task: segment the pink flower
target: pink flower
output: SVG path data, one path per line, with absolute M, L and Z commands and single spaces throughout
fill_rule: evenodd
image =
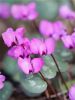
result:
M 42 68 L 44 64 L 44 62 L 42 58 L 34 58 L 34 60 L 33 58 L 31 62 L 33 67 L 33 72 L 36 73 L 38 73 Z
M 25 57 L 29 57 L 30 53 L 31 55 L 30 44 L 30 40 L 27 38 L 23 38 L 23 44 L 22 42 L 21 46 L 23 49 L 23 56 Z
M 72 36 L 68 35 L 66 35 L 61 38 L 61 39 L 64 44 L 66 48 L 73 49 L 74 47 L 74 45 L 73 41 Z
M 47 54 L 52 54 L 55 50 L 56 44 L 54 39 L 53 38 L 49 38 L 45 40 L 45 42 Z
M 66 29 L 62 22 L 60 21 L 53 22 L 53 23 L 46 20 L 42 20 L 40 23 L 39 29 L 42 35 L 46 36 L 47 37 L 52 37 L 56 40 L 59 40 L 62 36 L 66 34 L 65 29 Z
M 13 5 L 11 9 L 12 16 L 16 19 L 27 20 L 33 20 L 37 18 L 38 14 L 36 10 L 36 4 L 33 2 L 27 5 Z
M 62 36 L 66 35 L 66 31 L 65 33 L 66 28 L 61 21 L 57 21 L 53 23 L 54 32 L 53 37 L 55 40 L 59 40 Z
M 75 83 L 69 90 L 69 99 L 71 100 L 75 100 Z
M 9 28 L 5 31 L 7 32 L 2 33 L 2 36 L 5 43 L 8 47 L 10 47 L 14 44 L 21 44 L 23 41 L 23 35 L 25 31 L 23 27 L 21 27 L 15 30 L 17 31 L 15 31 L 11 28 Z
M 70 7 L 66 5 L 64 5 L 60 7 L 59 14 L 62 18 L 71 19 L 75 18 L 75 14 L 74 11 L 72 11 Z
M 54 31 L 53 26 L 54 25 L 50 22 L 46 20 L 43 20 L 40 22 L 39 29 L 42 35 L 47 36 L 52 36 L 53 34 L 53 29 Z
M 28 58 L 24 58 L 24 59 L 20 57 L 18 60 L 18 64 L 20 69 L 26 74 L 34 73 L 38 73 L 41 69 L 43 66 L 43 60 L 40 58 L 36 58 L 32 59 L 32 60 Z
M 6 3 L 0 3 L 0 17 L 3 18 L 8 18 L 10 15 L 10 6 Z
M 24 58 L 24 59 L 20 57 L 18 60 L 18 64 L 20 69 L 26 74 L 28 74 L 33 71 L 32 66 L 30 62 L 30 59 L 26 58 Z
M 23 50 L 22 46 L 13 46 L 12 48 L 8 50 L 8 55 L 14 58 L 19 58 L 17 57 L 23 56 Z
M 49 38 L 45 40 L 46 41 L 39 39 L 35 38 L 31 40 L 30 48 L 32 53 L 34 54 L 38 54 L 42 55 L 47 54 L 52 54 L 54 52 L 55 48 L 55 40 L 53 38 Z
M 0 88 L 1 90 L 4 86 L 5 76 L 0 74 Z

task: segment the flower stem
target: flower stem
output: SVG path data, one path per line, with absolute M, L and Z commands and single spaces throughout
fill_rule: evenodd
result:
M 45 91 L 45 93 L 48 100 L 50 98 L 51 100 L 48 89 Z M 47 84 L 48 86 L 48 82 L 47 81 L 41 72 L 39 72 L 42 78 Z
M 34 25 L 36 30 L 39 32 L 39 29 L 36 23 L 36 21 L 33 21 L 33 25 Z
M 52 86 L 50 86 L 51 84 L 49 84 L 49 82 L 46 79 L 41 72 L 39 72 L 43 80 L 46 82 L 50 89 L 51 90 L 53 91 L 54 94 L 56 94 L 56 96 L 58 99 L 57 100 L 59 99 L 60 100 L 58 95 L 57 94 L 56 90 Z M 50 98 L 50 97 L 49 97 Z M 49 100 L 50 100 L 50 99 Z
M 45 91 L 46 98 L 49 100 L 50 96 L 47 88 Z
M 59 66 L 53 54 L 51 54 L 51 56 L 53 59 L 55 63 L 59 73 L 62 80 L 64 84 L 67 91 L 69 90 L 67 84 L 66 86 L 66 82 L 65 81 L 59 68 Z

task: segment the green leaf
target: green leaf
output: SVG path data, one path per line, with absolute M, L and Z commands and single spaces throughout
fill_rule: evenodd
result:
M 31 74 L 28 78 L 27 76 L 27 79 L 22 79 L 20 82 L 20 84 L 22 88 L 25 93 L 26 94 L 31 96 L 30 94 L 34 94 L 32 96 L 37 96 L 38 95 L 45 91 L 47 87 L 47 85 L 45 81 L 43 81 L 39 75 L 35 75 L 31 76 Z
M 0 100 L 8 100 L 11 95 L 13 91 L 13 87 L 11 83 L 9 82 L 5 82 L 5 85 L 3 89 L 1 90 L 0 91 Z
M 56 66 L 55 63 L 52 58 L 51 56 L 43 56 L 45 64 L 46 65 L 50 68 L 55 71 L 59 71 L 58 70 Z M 67 71 L 68 67 L 68 64 L 64 61 L 62 59 L 59 55 L 55 55 L 55 59 L 56 59 L 59 66 L 60 71 L 63 72 Z
M 46 19 L 55 20 L 56 16 L 57 16 L 58 8 L 58 2 L 57 2 L 54 0 L 36 0 L 37 6 L 37 11 L 38 11 L 40 16 L 39 17 L 43 19 Z
M 45 67 L 44 65 L 41 71 L 45 78 L 50 79 L 54 78 L 55 77 L 57 72 L 49 67 L 45 65 Z
M 59 41 L 56 48 L 55 53 L 55 54 L 60 56 L 63 60 L 68 62 L 72 61 L 73 57 L 73 56 L 72 52 L 68 49 L 66 49 L 60 41 Z
M 21 78 L 25 76 L 26 75 L 22 72 L 20 70 L 18 66 L 17 61 L 10 57 L 6 56 L 4 59 L 3 64 L 4 65 L 3 70 L 10 75 L 11 75 L 14 80 L 19 82 Z

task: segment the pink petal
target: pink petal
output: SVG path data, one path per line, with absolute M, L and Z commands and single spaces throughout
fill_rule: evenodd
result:
M 20 27 L 16 29 L 16 34 L 21 36 L 22 37 L 26 31 L 27 30 L 23 27 Z
M 23 48 L 20 46 L 16 46 L 12 47 L 8 52 L 8 55 L 12 57 L 17 58 L 20 56 L 23 56 Z
M 5 3 L 0 3 L 0 17 L 7 18 L 10 16 L 10 8 L 9 4 Z
M 31 12 L 28 17 L 29 20 L 33 20 L 37 18 L 38 17 L 38 13 L 36 12 Z
M 47 54 L 52 54 L 54 52 L 55 48 L 55 44 L 56 44 L 54 39 L 53 38 L 49 38 L 45 40 L 46 50 L 47 48 Z
M 74 46 L 72 38 L 70 35 L 66 35 L 61 38 L 63 43 L 64 43 L 65 47 L 68 48 L 73 48 Z
M 27 20 L 28 15 L 29 13 L 28 9 L 26 5 L 22 5 L 21 8 L 21 17 L 22 15 L 21 19 L 23 20 Z
M 48 20 L 43 20 L 40 22 L 39 29 L 41 33 L 42 34 L 46 36 L 49 36 L 53 34 L 53 27 L 52 23 L 47 21 Z
M 0 82 L 4 82 L 5 80 L 5 76 L 4 75 L 0 75 Z
M 0 90 L 4 87 L 4 83 L 2 82 L 0 82 Z
M 36 9 L 36 3 L 34 2 L 30 3 L 27 5 L 27 6 L 30 11 L 31 9 L 31 11 Z
M 64 18 L 72 18 L 72 14 L 73 16 L 72 12 L 73 12 L 70 7 L 66 6 L 68 5 L 65 5 L 61 6 L 61 7 L 59 11 L 59 15 Z
M 35 54 L 38 54 L 39 50 L 38 52 L 39 48 L 41 42 L 40 39 L 34 38 L 31 40 L 30 46 L 31 52 Z
M 11 46 L 15 39 L 15 36 L 12 28 L 9 28 L 5 31 L 7 32 L 2 33 L 2 37 L 6 45 L 9 47 Z
M 40 44 L 39 43 L 39 48 L 38 48 L 40 55 L 46 54 L 46 47 L 44 42 L 42 40 Z
M 21 18 L 21 12 L 20 5 L 13 5 L 11 8 L 11 13 L 14 18 L 19 19 Z
M 33 66 L 34 72 L 34 73 L 38 73 L 40 71 L 44 64 L 44 62 L 42 58 L 35 58 L 31 61 Z
M 75 100 L 75 83 L 69 90 L 69 99 L 71 100 Z
M 21 28 L 17 28 L 15 32 L 15 38 L 16 38 L 19 45 L 23 43 L 23 36 L 25 31 L 24 27 L 19 27 Z
M 20 57 L 19 56 L 18 63 L 19 67 L 25 74 L 29 74 L 32 70 L 32 66 L 29 59 L 28 58 L 24 58 L 24 59 Z

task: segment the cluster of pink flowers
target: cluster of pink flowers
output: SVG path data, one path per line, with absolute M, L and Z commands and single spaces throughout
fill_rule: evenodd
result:
M 36 10 L 36 3 L 34 2 L 32 2 L 28 4 L 14 4 L 10 6 L 9 4 L 5 3 L 0 3 L 0 17 L 3 18 L 7 18 L 11 16 L 16 19 L 19 20 L 33 20 L 37 18 L 39 14 L 38 13 Z M 67 5 L 63 5 L 61 6 L 60 6 L 59 11 L 59 15 L 62 19 L 63 18 L 71 20 L 75 18 L 75 12 Z
M 38 12 L 36 10 L 36 4 L 34 2 L 26 5 L 13 5 L 11 8 L 11 12 L 12 16 L 16 19 L 25 20 L 33 20 L 37 18 L 38 14 Z
M 57 40 L 61 40 L 64 43 L 65 47 L 69 48 L 71 49 L 75 47 L 75 33 L 74 33 L 71 35 L 67 35 L 66 27 L 65 27 L 61 21 L 51 22 L 50 22 L 46 20 L 42 20 L 39 25 L 39 30 L 40 32 L 45 38 L 40 39 L 42 38 L 37 39 L 39 38 L 34 38 L 31 40 L 30 40 L 26 37 L 24 37 L 24 32 L 27 30 L 23 27 L 18 28 L 14 31 L 12 28 L 8 28 L 2 35 L 4 41 L 7 46 L 11 48 L 10 49 L 8 52 L 8 55 L 14 58 L 18 59 L 18 64 L 21 69 L 24 73 L 29 74 L 31 72 L 36 73 L 40 71 L 44 63 L 41 57 L 40 59 L 40 56 L 44 55 L 48 55 L 53 53 L 55 49 L 55 47 Z M 37 18 L 38 14 L 38 12 L 36 10 L 36 5 L 34 2 L 26 5 L 12 5 L 11 10 L 12 16 L 17 19 L 26 20 L 33 20 Z M 66 6 L 65 5 L 66 10 L 64 14 L 65 18 L 72 15 L 72 11 L 70 11 L 70 9 Z M 64 6 L 62 7 L 61 7 L 60 11 L 60 15 L 63 17 Z M 39 55 L 39 58 L 32 58 L 31 54 L 32 55 Z M 69 13 L 66 13 L 67 12 Z
M 51 22 L 50 22 L 46 20 L 42 20 L 40 23 L 39 28 L 40 31 L 43 36 L 47 37 L 51 37 L 55 39 L 57 42 L 57 40 L 61 40 L 65 46 L 67 48 L 71 49 L 75 48 L 75 32 L 72 33 L 72 35 L 69 35 L 66 30 L 66 28 L 61 21 Z
M 12 28 L 8 28 L 2 35 L 4 41 L 7 46 L 10 47 L 9 52 L 8 50 L 8 55 L 14 58 L 18 59 L 18 64 L 21 69 L 25 74 L 29 74 L 30 72 L 34 73 L 38 73 L 41 69 L 43 66 L 44 62 L 42 58 L 39 56 L 43 55 L 52 54 L 54 52 L 55 48 L 55 40 L 52 38 L 42 39 L 34 38 L 31 40 L 30 40 L 26 37 L 24 37 L 24 33 L 26 30 L 22 27 L 18 28 L 17 28 L 15 32 Z M 39 57 L 36 58 L 32 58 L 31 55 L 37 55 L 38 53 Z M 49 42 L 49 46 L 48 44 Z
M 24 27 L 20 27 L 15 30 L 15 32 L 12 28 L 8 28 L 2 35 L 2 39 L 3 38 L 5 44 L 10 48 L 7 54 L 15 59 L 17 59 L 19 67 L 25 74 L 36 73 L 38 73 L 42 68 L 44 64 L 43 58 L 40 56 L 45 55 L 49 55 L 53 54 L 55 50 L 56 44 L 57 41 L 60 40 L 62 41 L 66 48 L 72 49 L 75 48 L 75 33 L 74 31 L 72 35 L 68 35 L 66 29 L 66 28 L 61 21 L 51 22 L 50 22 L 46 20 L 42 20 L 39 25 L 39 29 L 40 33 L 45 37 L 43 38 L 34 38 L 30 40 L 26 37 L 24 37 L 24 32 L 25 34 L 26 30 Z M 36 4 L 34 3 L 29 3 L 31 4 L 23 5 L 13 5 L 11 8 L 11 12 L 12 16 L 16 19 L 23 20 L 33 20 L 37 18 L 38 14 L 38 12 L 36 10 Z M 74 19 L 75 17 L 75 12 L 70 9 L 69 7 L 65 5 L 60 8 L 59 14 L 62 18 L 69 19 Z M 0 79 L 0 87 L 1 89 L 4 85 L 3 83 L 5 79 L 5 78 Z M 2 14 L 2 9 L 1 9 L 0 10 L 0 16 L 4 17 L 9 15 L 8 13 Z M 7 12 L 8 8 L 7 6 L 2 6 L 5 12 Z M 73 98 L 72 94 L 69 91 L 69 94 L 70 98 Z M 71 90 L 72 91 L 74 91 L 72 87 Z M 4 77 L 5 76 L 0 76 L 0 77 Z M 72 100 L 74 99 L 70 99 Z M 1 6 L 0 7 L 1 8 Z
M 38 12 L 36 10 L 36 3 L 33 2 L 26 5 L 24 4 L 15 4 L 10 7 L 10 5 L 6 3 L 0 3 L 0 17 L 3 18 L 9 18 L 11 16 L 16 19 L 19 20 L 33 20 L 37 18 L 38 16 Z

